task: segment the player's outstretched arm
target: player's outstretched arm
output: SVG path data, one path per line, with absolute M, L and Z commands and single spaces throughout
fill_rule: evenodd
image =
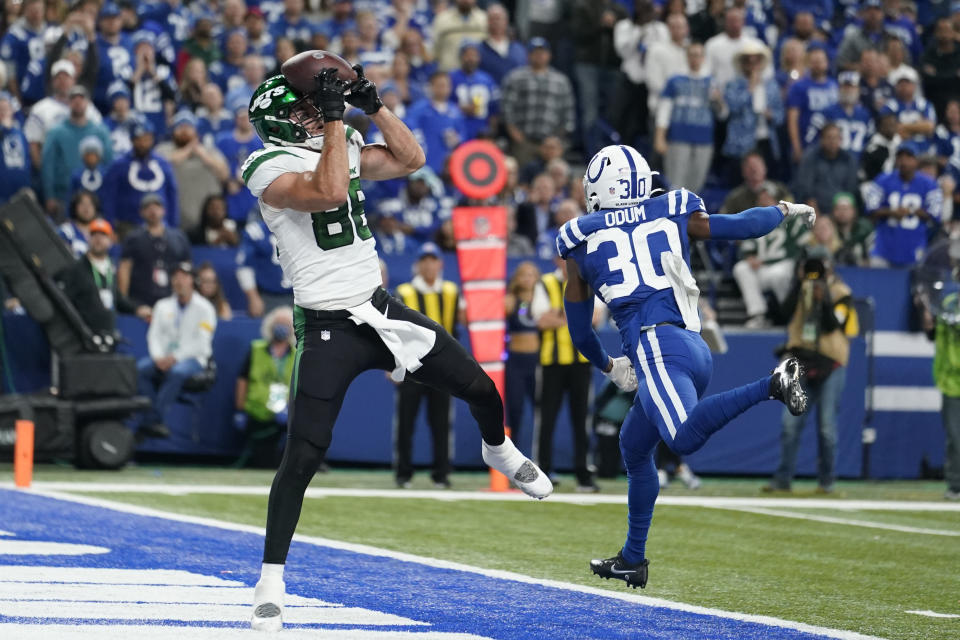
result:
M 812 228 L 816 215 L 814 209 L 808 205 L 798 204 L 781 201 L 777 206 L 755 207 L 737 214 L 709 215 L 702 211 L 694 213 L 688 221 L 688 235 L 695 240 L 715 239 L 728 240 L 738 240 L 761 237 L 767 234 L 779 225 L 786 217 L 799 216 L 808 228 Z
M 361 177 L 365 179 L 384 180 L 407 176 L 425 164 L 425 155 L 410 129 L 388 109 L 384 107 L 379 97 L 375 84 L 365 77 L 362 65 L 353 66 L 359 78 L 350 86 L 350 94 L 346 96 L 346 101 L 352 105 L 363 110 L 373 121 L 384 136 L 385 144 L 373 144 L 364 146 L 361 155 Z
M 597 367 L 615 384 L 624 391 L 634 391 L 637 387 L 637 379 L 631 363 L 627 357 L 611 358 L 604 349 L 592 324 L 594 308 L 594 292 L 579 272 L 579 268 L 573 259 L 568 258 L 566 262 L 567 266 L 567 284 L 564 296 L 564 304 L 568 327 L 574 345 L 593 365 Z

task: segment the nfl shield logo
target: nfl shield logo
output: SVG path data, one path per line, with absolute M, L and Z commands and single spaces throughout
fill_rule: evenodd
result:
M 325 341 L 329 341 L 331 337 L 330 331 L 326 330 L 322 330 L 321 333 L 321 340 Z

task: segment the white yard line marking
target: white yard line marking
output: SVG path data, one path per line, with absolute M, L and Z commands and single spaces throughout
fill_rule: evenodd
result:
M 125 602 L 174 604 L 249 605 L 251 600 L 251 589 L 241 582 L 229 587 L 151 585 L 136 584 L 133 589 L 129 584 L 65 584 L 9 582 L 5 576 L 0 581 L 0 608 L 7 601 L 40 601 L 103 602 L 120 603 Z M 287 593 L 284 600 L 285 605 L 300 606 L 342 607 L 344 605 Z M 0 573 L 8 568 L 0 566 Z
M 3 582 L 38 583 L 45 584 L 68 583 L 72 584 L 151 585 L 199 586 L 218 587 L 248 587 L 243 582 L 202 575 L 180 570 L 153 569 L 134 572 L 124 569 L 110 569 L 75 567 L 31 566 L 3 566 L 0 578 Z
M 772 497 L 659 496 L 657 505 L 731 508 L 750 507 L 811 508 L 809 509 L 960 512 L 960 502 L 933 501 L 819 499 Z M 39 492 L 144 493 L 159 495 L 178 495 L 201 494 L 267 496 L 270 486 L 197 485 L 77 482 L 37 482 L 31 490 Z M 519 492 L 455 491 L 427 490 L 361 489 L 311 487 L 306 492 L 306 498 L 346 497 L 355 498 L 427 499 L 446 501 L 507 501 L 530 502 L 531 498 Z M 605 504 L 627 504 L 627 494 L 553 494 L 543 502 L 553 502 L 584 505 Z M 12 483 L 0 483 L 0 488 L 14 488 Z
M 437 632 L 424 632 L 285 628 L 281 634 L 266 634 L 246 628 L 184 627 L 168 627 L 125 625 L 41 625 L 0 623 L 0 637 L 21 640 L 102 640 L 106 638 L 135 638 L 139 640 L 234 640 L 238 638 L 248 638 L 252 640 L 261 640 L 275 636 L 288 640 L 484 640 L 478 635 Z
M 953 619 L 960 618 L 960 614 L 952 614 L 940 613 L 929 610 L 907 610 L 906 613 L 935 618 L 942 618 Z
M 847 519 L 803 513 L 780 511 L 770 509 L 742 507 L 737 508 L 727 507 L 722 507 L 723 509 L 779 517 L 815 521 L 827 523 L 888 530 L 900 532 L 930 535 L 960 537 L 960 530 L 952 530 L 931 529 L 868 521 Z
M 870 636 L 851 631 L 832 629 L 768 616 L 740 613 L 682 603 L 651 597 L 552 580 L 540 579 L 507 571 L 488 569 L 364 545 L 311 536 L 295 535 L 294 540 L 304 543 L 380 557 L 384 557 L 439 568 L 460 571 L 500 579 L 611 598 L 632 603 L 789 629 L 844 640 L 883 640 L 875 636 Z M 259 527 L 169 512 L 96 498 L 51 492 L 36 493 L 57 499 L 127 513 L 259 535 L 264 535 L 264 530 Z
M 37 555 L 41 556 L 58 555 L 79 555 L 108 553 L 110 549 L 99 546 L 51 542 L 24 540 L 12 540 L 2 539 L 0 543 L 0 555 Z

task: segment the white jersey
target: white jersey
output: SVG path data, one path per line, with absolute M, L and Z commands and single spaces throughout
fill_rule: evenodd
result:
M 364 143 L 361 135 L 350 127 L 346 127 L 348 160 L 350 175 L 349 200 L 339 207 L 321 212 L 306 212 L 272 207 L 263 201 L 262 194 L 273 181 L 285 173 L 301 173 L 314 170 L 320 158 L 319 152 L 304 148 L 270 145 L 251 154 L 241 168 L 242 179 L 259 202 L 264 221 L 276 237 L 279 260 L 286 279 L 293 283 L 295 303 L 303 308 L 322 310 L 341 310 L 361 304 L 369 299 L 382 282 L 375 242 L 364 212 L 364 195 L 360 187 L 360 154 Z

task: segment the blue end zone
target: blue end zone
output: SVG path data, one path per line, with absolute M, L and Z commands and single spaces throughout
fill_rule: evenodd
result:
M 524 583 L 303 543 L 293 542 L 286 574 L 287 593 L 400 616 L 429 624 L 405 629 L 409 631 L 470 633 L 507 640 L 520 638 L 560 640 L 648 638 L 653 639 L 698 638 L 741 640 L 820 638 L 825 636 L 708 615 L 683 612 L 574 591 Z M 71 556 L 0 555 L 0 565 L 179 570 L 254 585 L 258 577 L 263 541 L 260 535 L 121 512 L 16 491 L 0 490 L 0 527 L 16 536 L 0 539 L 96 545 L 112 549 L 109 553 Z M 0 600 L 0 624 L 134 624 L 129 620 L 36 618 L 5 616 L 2 611 L 14 611 L 16 602 Z M 149 621 L 151 625 L 246 627 L 246 617 L 228 622 Z M 391 626 L 307 624 L 307 628 L 390 630 Z M 135 586 L 130 587 L 132 602 L 137 600 Z M 49 611 L 56 612 L 56 603 L 50 603 Z M 96 612 L 96 601 L 88 604 Z M 656 564 L 651 577 L 656 580 Z

